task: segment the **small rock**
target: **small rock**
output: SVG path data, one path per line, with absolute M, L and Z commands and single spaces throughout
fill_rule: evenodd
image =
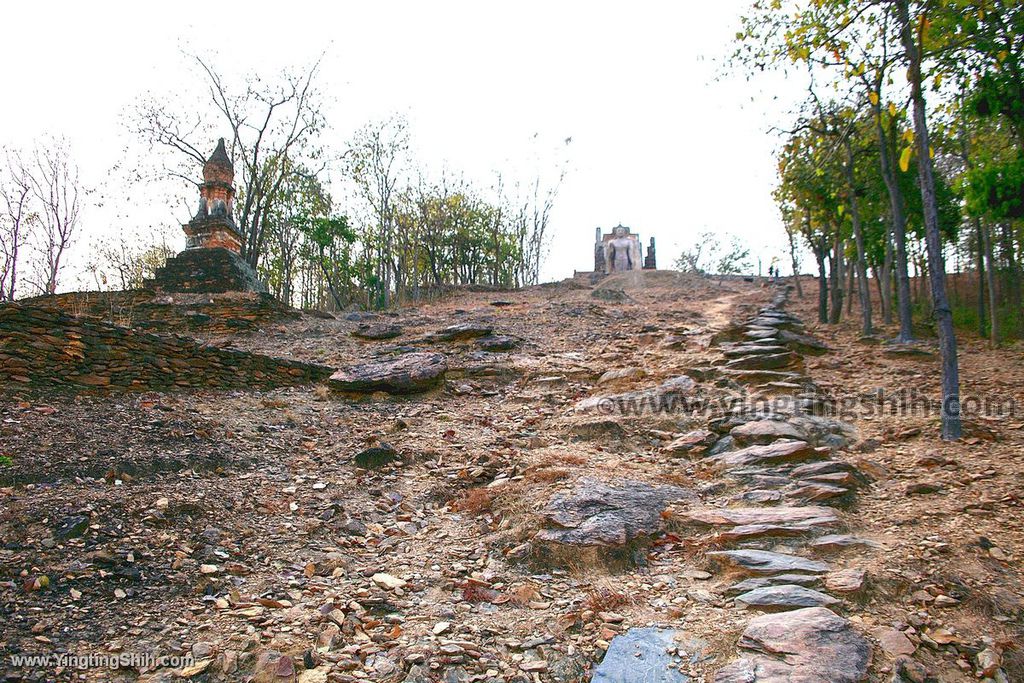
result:
M 923 495 L 932 494 L 940 491 L 942 487 L 933 483 L 921 482 L 908 485 L 906 488 L 906 495 Z
M 834 592 L 850 594 L 860 592 L 864 586 L 867 574 L 865 570 L 857 568 L 846 568 L 829 573 L 825 578 L 825 585 L 827 589 Z
M 879 642 L 882 649 L 891 657 L 897 657 L 901 655 L 911 655 L 916 651 L 916 647 L 903 632 L 891 627 L 880 627 L 874 631 L 874 635 Z
M 90 519 L 88 515 L 75 515 L 63 519 L 54 531 L 55 537 L 61 540 L 66 540 L 82 536 L 89 527 Z
M 366 469 L 376 469 L 397 461 L 401 460 L 400 454 L 390 445 L 386 443 L 382 443 L 377 446 L 372 447 L 364 450 L 355 455 L 354 461 L 357 466 Z
M 386 573 L 377 573 L 373 575 L 371 580 L 377 585 L 382 588 L 389 590 L 401 589 L 407 586 L 407 581 Z

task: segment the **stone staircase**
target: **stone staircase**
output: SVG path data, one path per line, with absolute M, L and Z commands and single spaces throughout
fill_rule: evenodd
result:
M 820 559 L 850 547 L 877 548 L 875 542 L 847 534 L 840 509 L 851 504 L 858 488 L 870 479 L 838 454 L 853 434 L 852 426 L 827 416 L 830 403 L 803 369 L 803 356 L 827 352 L 826 346 L 805 334 L 801 320 L 783 310 L 789 290 L 781 290 L 768 305 L 746 322 L 719 335 L 713 340 L 722 354 L 718 376 L 744 386 L 756 399 L 708 425 L 720 437 L 703 462 L 729 484 L 720 495 L 699 507 L 671 512 L 674 525 L 705 530 L 708 544 L 719 549 L 705 553 L 713 569 L 739 579 L 724 591 L 741 607 L 767 613 L 751 620 L 738 641 L 738 656 L 715 674 L 716 683 L 761 683 L 789 681 L 855 682 L 865 679 L 871 655 L 869 643 L 842 614 L 844 602 L 863 592 L 866 578 L 863 569 Z

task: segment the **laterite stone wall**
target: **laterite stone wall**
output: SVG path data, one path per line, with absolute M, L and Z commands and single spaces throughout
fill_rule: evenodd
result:
M 328 367 L 205 345 L 193 339 L 175 335 L 159 335 L 82 317 L 71 316 L 59 309 L 11 303 L 0 305 L 0 382 L 43 387 L 64 387 L 81 390 L 131 391 L 201 388 L 270 388 L 299 385 L 327 378 L 334 371 Z

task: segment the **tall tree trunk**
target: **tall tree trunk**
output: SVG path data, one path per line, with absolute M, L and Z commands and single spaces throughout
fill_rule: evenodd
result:
M 846 292 L 845 296 L 846 308 L 846 312 L 847 316 L 851 316 L 853 311 L 854 293 L 856 285 L 856 278 L 857 272 L 854 259 L 846 262 Z
M 866 256 L 854 171 L 854 155 L 850 140 L 847 136 L 844 141 L 846 156 L 846 163 L 844 167 L 849 195 L 849 204 L 854 231 L 855 246 L 857 251 L 856 270 L 858 281 L 858 289 L 862 311 L 862 335 L 867 336 L 873 335 L 872 312 L 869 285 L 867 279 Z
M 979 337 L 985 338 L 987 332 L 986 317 L 986 285 L 985 274 L 987 270 L 985 266 L 985 252 L 984 239 L 982 235 L 983 228 L 979 218 L 974 218 L 974 243 L 975 250 L 977 285 L 977 297 L 978 331 Z
M 799 265 L 797 254 L 796 230 L 795 225 L 786 231 L 789 241 L 791 263 L 791 267 L 798 297 L 803 300 L 804 296 L 800 280 Z M 808 227 L 808 233 L 810 226 L 810 210 L 805 208 L 805 221 Z
M 921 57 L 909 14 L 909 0 L 896 0 L 903 46 L 908 65 L 908 76 L 910 81 L 920 190 L 922 198 L 932 300 L 938 329 L 942 368 L 942 436 L 944 440 L 957 440 L 961 435 L 961 425 L 957 347 L 952 314 L 946 292 L 946 280 L 932 160 L 930 154 L 931 149 L 927 124 L 926 107 L 922 86 Z
M 838 324 L 841 318 L 842 313 L 844 268 L 843 263 L 843 243 L 840 233 L 839 226 L 835 226 L 830 267 L 831 305 L 828 323 L 833 324 Z
M 897 293 L 897 304 L 900 329 L 897 341 L 903 343 L 913 341 L 911 294 L 908 267 L 905 206 L 902 194 L 892 161 L 889 144 L 882 122 L 881 104 L 875 106 L 875 125 L 879 148 L 879 155 L 881 170 L 890 200 L 890 215 L 895 246 L 895 262 Z
M 893 259 L 893 249 L 891 237 L 888 230 L 886 230 L 885 243 L 885 250 L 883 264 L 880 270 L 879 280 L 880 298 L 882 308 L 883 322 L 886 325 L 892 325 L 893 321 L 893 294 L 892 281 Z
M 828 292 L 827 277 L 825 265 L 825 238 L 821 237 L 815 247 L 814 252 L 818 269 L 818 319 L 819 323 L 827 323 L 829 319 L 828 314 Z
M 993 348 L 999 345 L 998 298 L 995 261 L 990 227 L 979 224 L 986 264 L 985 275 L 988 293 L 991 324 L 989 329 L 990 337 L 990 344 Z
M 1008 265 L 1007 274 L 1008 284 L 1005 291 L 1008 292 L 1011 305 L 1017 311 L 1019 316 L 1022 314 L 1022 302 L 1024 298 L 1022 294 L 1022 284 L 1021 271 L 1017 251 L 1015 247 L 1013 234 L 1009 222 L 1002 222 L 1001 227 L 1004 254 Z

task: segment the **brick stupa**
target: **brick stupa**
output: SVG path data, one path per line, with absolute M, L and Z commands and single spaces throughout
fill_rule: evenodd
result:
M 148 286 L 159 291 L 172 292 L 219 293 L 231 291 L 266 292 L 267 286 L 260 281 L 256 272 L 241 256 L 242 236 L 233 219 L 234 185 L 234 168 L 221 137 L 213 153 L 203 166 L 203 182 L 200 186 L 200 201 L 197 214 L 182 227 L 187 237 L 186 249 L 174 257 L 168 259 L 165 266 L 157 270 L 154 279 L 147 282 Z

